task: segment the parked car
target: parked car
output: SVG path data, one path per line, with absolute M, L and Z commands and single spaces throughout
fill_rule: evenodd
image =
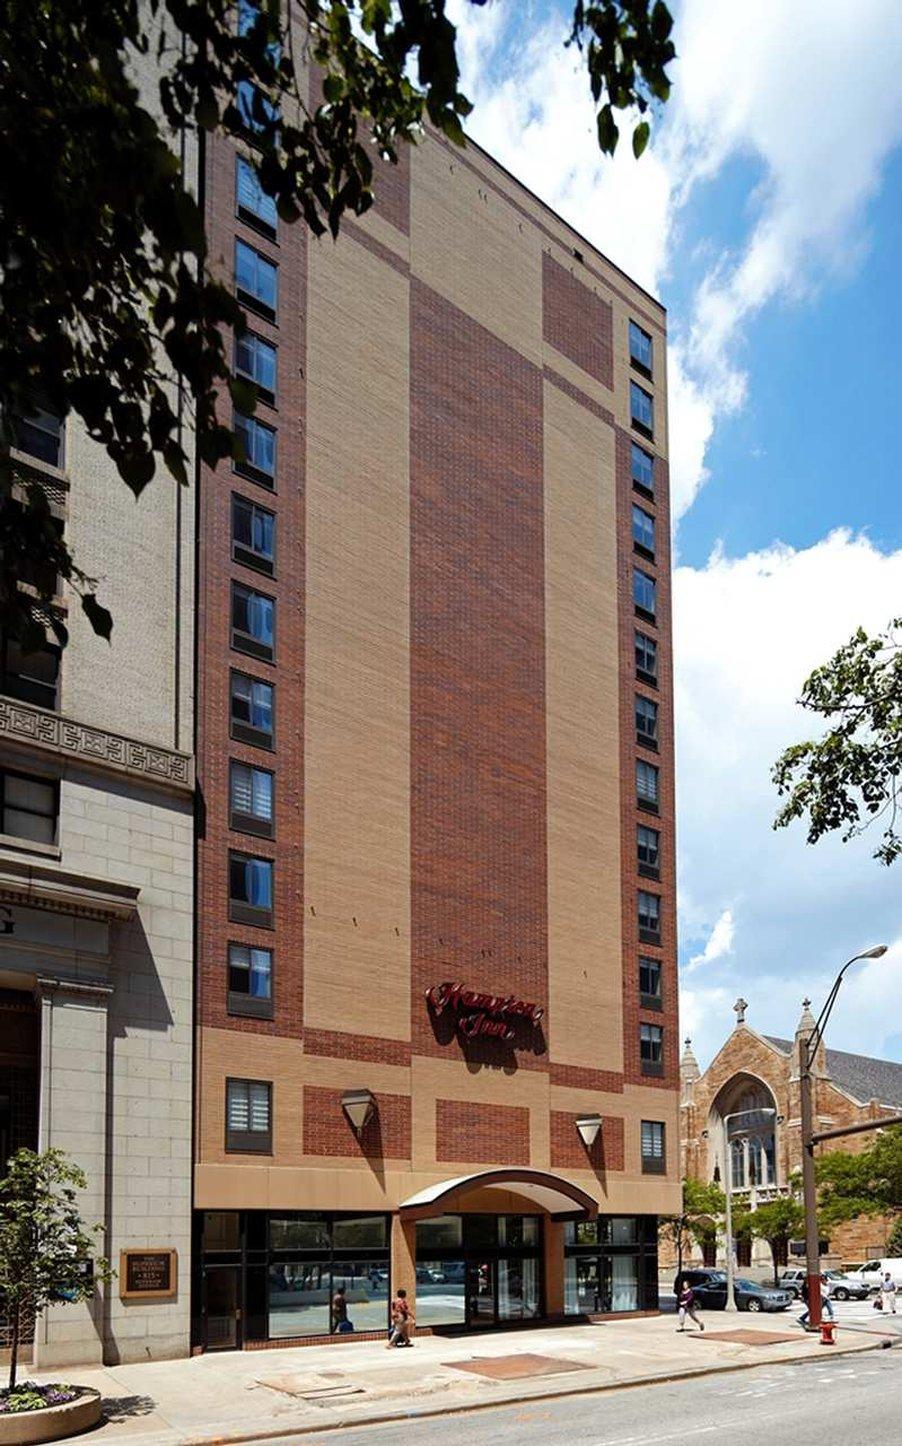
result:
M 743 1277 L 734 1277 L 734 1293 L 738 1310 L 755 1312 L 764 1311 L 778 1311 L 788 1308 L 794 1298 L 788 1291 L 760 1285 Z M 697 1303 L 701 1309 L 726 1309 L 727 1280 L 725 1271 L 706 1268 L 685 1270 L 682 1274 L 681 1281 L 691 1286 L 695 1294 Z M 678 1283 L 674 1281 L 676 1293 Z
M 854 1278 L 840 1271 L 828 1270 L 825 1274 L 828 1284 L 828 1292 L 831 1298 L 841 1301 L 851 1299 L 861 1300 L 869 1297 L 872 1288 L 863 1280 Z
M 806 1270 L 798 1268 L 786 1268 L 779 1275 L 779 1288 L 790 1293 L 793 1299 L 800 1299 L 802 1295 L 802 1286 L 807 1274 Z

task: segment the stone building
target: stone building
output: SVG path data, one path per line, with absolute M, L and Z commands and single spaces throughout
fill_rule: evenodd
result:
M 799 1042 L 816 1024 L 806 999 L 793 1040 L 758 1034 L 746 1020 L 747 1003 L 740 998 L 735 1007 L 736 1026 L 703 1074 L 687 1038 L 681 1064 L 680 1142 L 683 1177 L 726 1182 L 724 1117 L 740 1111 L 773 1110 L 775 1114 L 749 1118 L 731 1137 L 731 1181 L 734 1200 L 753 1207 L 787 1193 L 791 1177 L 802 1168 L 799 1081 Z M 902 1064 L 826 1048 L 821 1041 L 814 1064 L 813 1098 L 815 1130 L 828 1130 L 897 1114 L 902 1108 Z M 883 1254 L 891 1221 L 868 1216 L 836 1228 L 829 1241 L 830 1258 L 849 1262 Z M 766 1242 L 754 1242 L 751 1247 L 738 1242 L 738 1263 L 769 1266 L 772 1257 Z M 821 1148 L 864 1149 L 874 1136 L 866 1132 Z M 718 1257 L 722 1262 L 722 1242 L 719 1238 Z

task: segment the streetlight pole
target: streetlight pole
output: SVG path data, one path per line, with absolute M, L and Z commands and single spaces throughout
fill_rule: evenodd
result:
M 814 1149 L 812 1066 L 846 971 L 854 962 L 882 957 L 887 951 L 887 945 L 879 945 L 853 956 L 840 970 L 813 1029 L 799 1040 L 800 1107 L 802 1154 L 803 1198 L 805 1218 L 806 1268 L 808 1292 L 809 1330 L 817 1330 L 821 1324 L 820 1244 L 818 1228 Z
M 776 1111 L 772 1107 L 731 1113 L 723 1117 L 725 1202 L 725 1229 L 727 1292 L 725 1310 L 735 1312 L 737 1308 L 735 1297 L 732 1225 L 732 1164 L 729 1129 L 730 1121 L 749 1116 L 764 1117 L 776 1116 Z

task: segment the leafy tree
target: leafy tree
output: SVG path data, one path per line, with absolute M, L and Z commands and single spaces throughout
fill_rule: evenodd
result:
M 748 1212 L 748 1226 L 751 1237 L 766 1240 L 771 1249 L 774 1271 L 774 1284 L 778 1284 L 778 1271 L 780 1263 L 785 1263 L 789 1241 L 803 1234 L 805 1225 L 804 1209 L 800 1201 L 792 1196 L 782 1196 L 771 1201 L 758 1205 L 756 1209 Z
M 459 145 L 470 104 L 460 90 L 454 28 L 439 0 L 303 0 L 284 9 L 280 0 L 237 1 L 219 0 L 7 0 L 0 32 L 0 573 L 0 624 L 29 647 L 39 645 L 43 631 L 18 583 L 27 579 L 63 645 L 67 631 L 49 605 L 58 573 L 78 592 L 95 631 L 109 637 L 112 619 L 61 537 L 39 488 L 10 456 L 20 419 L 41 406 L 58 414 L 75 413 L 114 461 L 125 483 L 138 496 L 162 463 L 178 484 L 186 481 L 186 402 L 190 400 L 201 458 L 209 462 L 240 453 L 240 444 L 217 416 L 217 396 L 227 389 L 239 410 L 253 411 L 255 391 L 231 376 L 224 330 L 245 324 L 238 302 L 210 271 L 200 205 L 187 188 L 183 143 L 188 132 L 240 131 L 253 141 L 261 186 L 276 202 L 280 220 L 336 235 L 345 213 L 360 215 L 372 205 L 375 156 L 394 163 L 402 146 L 420 139 L 426 122 Z M 674 55 L 671 15 L 662 0 L 576 0 L 568 39 L 584 56 L 602 151 L 613 153 L 619 136 L 615 113 L 634 115 L 633 150 L 638 158 L 648 141 L 650 108 L 670 94 L 666 68 Z M 135 79 L 152 62 L 159 66 L 152 84 Z M 314 98 L 308 98 L 307 75 L 315 66 Z
M 866 1149 L 857 1154 L 842 1150 L 831 1151 L 816 1160 L 816 1172 L 819 1189 L 819 1216 L 825 1228 L 865 1215 L 890 1214 L 902 1207 L 902 1129 L 888 1128 L 881 1132 Z
M 887 1245 L 886 1247 L 888 1256 L 902 1257 L 902 1214 L 895 1220 L 887 1240 Z
M 103 1227 L 83 1224 L 75 1193 L 86 1186 L 85 1174 L 60 1151 L 53 1148 L 40 1154 L 21 1148 L 8 1162 L 6 1177 L 0 1183 L 0 1296 L 11 1326 L 9 1388 L 15 1388 L 19 1345 L 24 1315 L 30 1309 L 37 1316 L 53 1302 L 90 1300 L 97 1282 L 111 1279 L 109 1264 L 95 1255 L 97 1234 Z M 93 1279 L 87 1275 L 84 1266 L 93 1258 Z
M 694 1178 L 683 1179 L 681 1210 L 679 1214 L 662 1218 L 661 1226 L 665 1238 L 671 1241 L 677 1251 L 677 1268 L 676 1281 L 680 1280 L 686 1246 L 690 1239 L 702 1247 L 716 1236 L 716 1220 L 725 1210 L 725 1196 L 719 1185 L 713 1182 L 704 1182 Z
M 776 817 L 775 829 L 807 815 L 809 843 L 814 843 L 827 833 L 842 829 L 843 842 L 863 833 L 876 822 L 883 821 L 883 836 L 873 856 L 888 866 L 902 853 L 902 834 L 897 827 L 902 748 L 902 618 L 896 618 L 884 632 L 871 637 L 861 628 L 823 665 L 814 670 L 804 684 L 799 703 L 828 722 L 828 730 L 821 738 L 789 746 L 776 762 L 772 773 L 780 795 L 789 795 Z

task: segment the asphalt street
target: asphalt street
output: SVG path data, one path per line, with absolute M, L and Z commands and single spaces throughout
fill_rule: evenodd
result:
M 709 1441 L 739 1446 L 823 1446 L 827 1443 L 867 1442 L 869 1446 L 899 1446 L 902 1393 L 902 1343 L 891 1349 L 850 1357 L 818 1358 L 807 1364 L 770 1366 L 675 1383 L 655 1385 L 460 1414 L 299 1437 L 308 1446 L 396 1446 L 400 1440 L 411 1446 L 607 1446 L 660 1446 Z

